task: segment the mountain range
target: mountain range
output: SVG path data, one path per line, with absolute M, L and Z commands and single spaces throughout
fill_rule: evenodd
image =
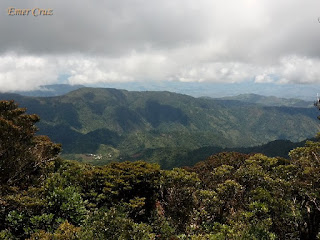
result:
M 40 134 L 48 135 L 52 140 L 63 144 L 63 153 L 70 158 L 97 163 L 104 163 L 109 161 L 146 158 L 144 160 L 159 162 L 157 155 L 165 156 L 167 154 L 169 159 L 182 153 L 186 153 L 205 147 L 228 148 L 251 147 L 280 139 L 297 142 L 315 136 L 319 129 L 317 117 L 318 112 L 315 108 L 311 108 L 309 102 L 288 100 L 274 98 L 273 101 L 257 96 L 228 99 L 197 98 L 186 95 L 163 91 L 130 91 L 106 88 L 80 88 L 61 96 L 41 97 L 31 97 L 8 93 L 0 94 L 0 99 L 14 99 L 22 107 L 26 107 L 29 113 L 36 113 L 42 118 L 38 125 Z
M 141 82 L 120 82 L 100 83 L 88 85 L 81 85 L 59 84 L 46 85 L 37 87 L 36 90 L 30 91 L 19 91 L 13 92 L 21 95 L 30 96 L 39 96 L 43 97 L 48 96 L 60 96 L 77 89 L 85 87 L 102 88 L 111 88 L 122 89 L 132 91 L 167 91 L 189 95 L 195 97 L 209 97 L 213 98 L 232 97 L 237 97 L 239 95 L 250 95 L 273 96 L 279 99 L 286 99 L 290 98 L 301 99 L 308 101 L 313 101 L 316 97 L 317 92 L 319 92 L 320 86 L 319 84 L 285 84 L 263 83 L 256 83 L 251 81 L 239 83 L 221 83 L 199 82 L 160 81 L 158 82 L 153 82 L 143 81 Z

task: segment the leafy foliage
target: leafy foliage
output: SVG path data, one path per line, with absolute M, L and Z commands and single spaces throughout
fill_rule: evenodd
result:
M 18 108 L 16 104 L 12 101 L 0 101 L 0 181 L 1 185 L 13 185 L 27 183 L 32 178 L 36 177 L 41 178 L 43 172 L 56 157 L 60 150 L 60 146 L 51 142 L 47 136 L 34 136 L 37 129 L 34 124 L 39 121 L 39 117 L 36 115 L 31 115 L 25 114 L 26 109 Z
M 122 239 L 312 239 L 318 239 L 320 228 L 320 143 L 308 141 L 304 147 L 298 147 L 290 152 L 290 160 L 279 157 L 268 157 L 262 154 L 246 154 L 231 152 L 224 152 L 211 156 L 205 161 L 197 163 L 194 167 L 176 168 L 172 170 L 161 170 L 159 165 L 147 163 L 142 161 L 113 163 L 103 166 L 94 166 L 77 162 L 63 160 L 56 157 L 59 147 L 44 137 L 36 137 L 34 123 L 39 120 L 36 116 L 25 114 L 25 109 L 20 109 L 12 102 L 2 102 L 1 125 L 2 156 L 6 154 L 7 158 L 0 158 L 0 166 L 9 166 L 9 160 L 18 165 L 7 169 L 0 183 L 0 239 L 7 239 Z M 16 141 L 9 144 L 8 137 Z M 23 176 L 16 177 L 23 170 Z M 37 165 L 38 161 L 44 164 Z

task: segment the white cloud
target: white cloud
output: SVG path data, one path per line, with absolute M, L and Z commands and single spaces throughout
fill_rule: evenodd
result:
M 292 83 L 309 84 L 316 84 L 320 83 L 320 58 L 303 57 L 295 55 L 289 55 L 291 56 L 286 56 L 280 59 L 278 64 L 276 64 L 272 67 L 265 67 L 262 74 L 257 75 L 255 78 L 255 83 L 268 83 L 272 82 L 282 84 Z
M 31 90 L 40 85 L 38 83 L 45 84 L 49 84 L 55 82 L 58 74 L 58 70 L 54 63 L 49 61 L 46 58 L 34 56 L 18 56 L 14 54 L 7 54 L 0 57 L 0 91 L 25 90 Z
M 290 56 L 286 57 L 281 60 L 280 76 L 282 77 L 282 82 L 285 83 L 319 83 L 320 81 L 320 58 L 311 58 L 295 56 L 294 54 L 294 56 Z
M 269 75 L 265 73 L 255 76 L 255 83 L 273 83 L 274 81 L 274 80 L 271 75 Z

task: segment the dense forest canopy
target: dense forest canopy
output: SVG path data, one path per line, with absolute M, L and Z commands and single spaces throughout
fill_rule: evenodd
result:
M 51 142 L 47 137 L 35 135 L 36 129 L 34 124 L 39 120 L 38 116 L 26 114 L 26 110 L 18 107 L 14 102 L 0 101 L 0 226 L 0 239 L 190 239 L 318 239 L 320 222 L 320 143 L 308 141 L 304 146 L 290 151 L 290 160 L 278 157 L 271 158 L 261 154 L 221 153 L 214 155 L 192 167 L 178 168 L 171 170 L 161 170 L 159 165 L 147 163 L 142 161 L 115 163 L 102 166 L 97 166 L 64 160 L 59 157 L 60 146 Z

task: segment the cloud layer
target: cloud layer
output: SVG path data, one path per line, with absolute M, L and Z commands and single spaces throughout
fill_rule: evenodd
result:
M 1 33 L 0 44 L 0 91 L 31 89 L 44 84 L 54 83 L 62 76 L 68 76 L 67 81 L 72 84 L 80 84 L 106 82 L 153 81 L 241 82 L 251 80 L 257 83 L 270 82 L 283 84 L 290 83 L 320 83 L 320 25 L 318 21 L 320 5 L 319 1 L 282 0 L 281 2 L 274 0 L 246 0 L 242 1 L 232 0 L 156 0 L 111 0 L 107 1 L 91 0 L 89 6 L 87 1 L 81 0 L 62 1 L 58 0 L 15 0 L 0 2 L 0 29 Z M 6 12 L 7 7 L 53 9 L 54 16 L 8 16 Z

